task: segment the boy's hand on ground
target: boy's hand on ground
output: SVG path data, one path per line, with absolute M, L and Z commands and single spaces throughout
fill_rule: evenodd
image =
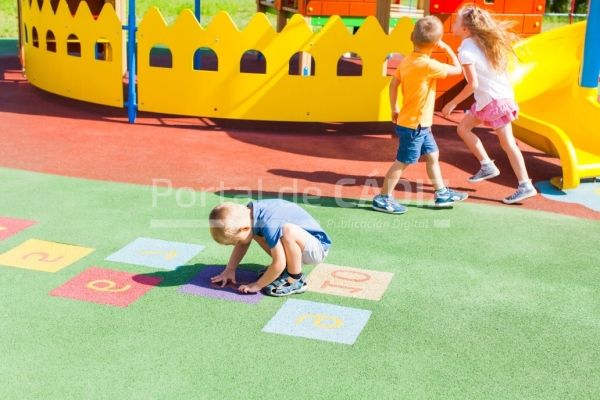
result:
M 260 291 L 261 289 L 262 288 L 255 283 L 251 284 L 245 285 L 241 285 L 238 289 L 239 292 L 244 293 L 256 293 Z
M 445 105 L 442 110 L 442 115 L 447 118 L 448 118 L 457 106 L 455 103 L 451 102 Z
M 229 270 L 225 269 L 222 273 L 216 276 L 212 277 L 211 278 L 211 283 L 215 284 L 220 283 L 221 283 L 221 287 L 225 287 L 228 283 L 229 282 L 233 282 L 234 284 L 238 283 L 236 282 L 235 271 L 233 270 Z

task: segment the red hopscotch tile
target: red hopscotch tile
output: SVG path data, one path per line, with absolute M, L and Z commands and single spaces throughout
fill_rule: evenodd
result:
M 17 233 L 37 223 L 36 221 L 32 221 L 8 217 L 0 217 L 0 240 L 4 240 Z
M 144 276 L 96 267 L 90 267 L 61 286 L 51 291 L 49 295 L 70 298 L 78 300 L 124 307 L 128 306 L 161 282 L 160 277 Z

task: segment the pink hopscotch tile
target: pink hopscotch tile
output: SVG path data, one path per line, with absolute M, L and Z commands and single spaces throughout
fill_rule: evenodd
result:
M 25 229 L 37 223 L 36 221 L 26 220 L 0 216 L 0 240 L 4 240 Z
M 161 282 L 161 278 L 150 276 L 144 276 L 118 271 L 96 267 L 90 267 L 61 286 L 51 291 L 49 295 L 69 298 L 84 301 L 123 307 L 127 306 L 135 301 Z

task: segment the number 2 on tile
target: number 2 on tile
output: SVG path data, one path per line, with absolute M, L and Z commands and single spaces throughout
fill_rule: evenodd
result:
M 25 260 L 32 256 L 38 256 L 38 259 L 35 261 L 42 262 L 51 263 L 56 262 L 63 258 L 63 256 L 59 256 L 52 259 L 49 258 L 49 254 L 45 252 L 31 252 L 33 253 L 29 253 L 22 256 L 22 259 Z

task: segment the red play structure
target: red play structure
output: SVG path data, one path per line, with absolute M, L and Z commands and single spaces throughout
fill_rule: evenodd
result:
M 264 11 L 271 10 L 276 12 L 284 24 L 285 19 L 292 14 L 301 14 L 307 17 L 338 15 L 342 17 L 359 17 L 376 16 L 382 21 L 392 15 L 412 14 L 437 15 L 444 20 L 457 11 L 464 4 L 475 4 L 490 11 L 495 14 L 502 14 L 516 22 L 515 31 L 527 35 L 540 33 L 542 16 L 545 11 L 545 0 L 257 0 L 257 11 Z

